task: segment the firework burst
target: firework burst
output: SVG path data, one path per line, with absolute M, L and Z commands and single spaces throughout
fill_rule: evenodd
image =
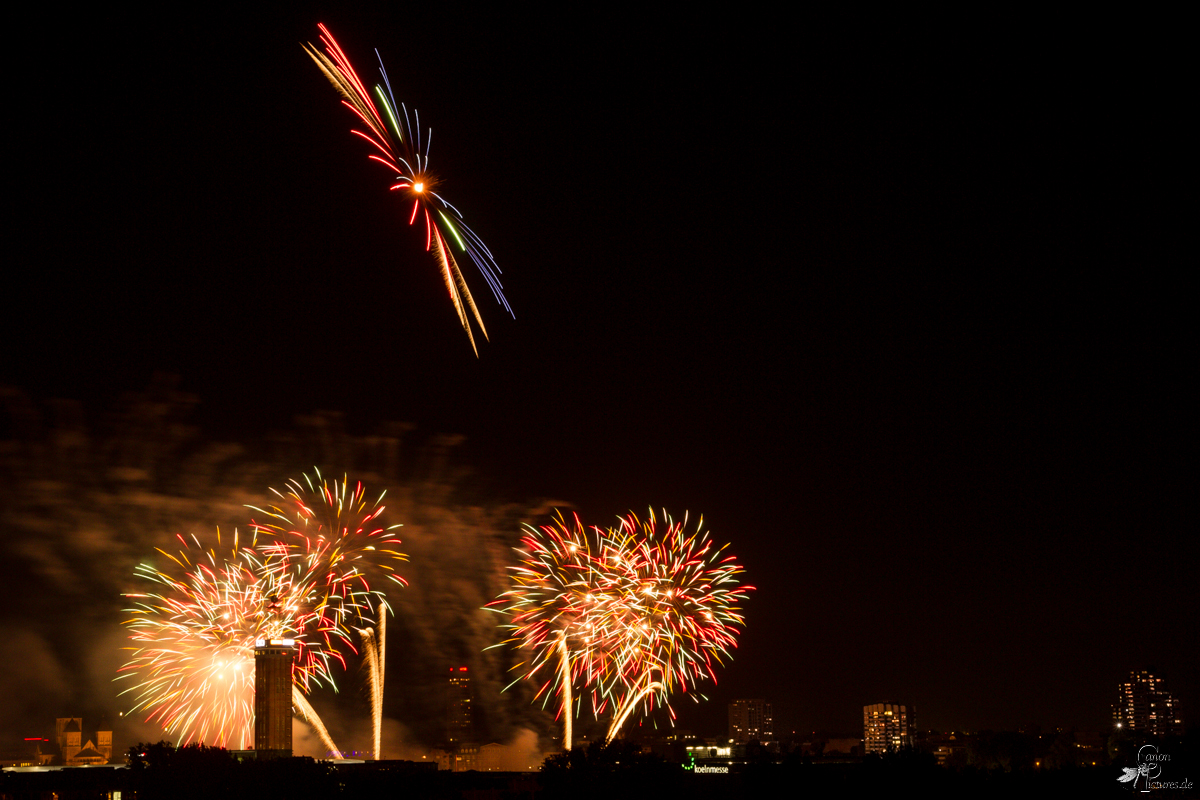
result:
M 521 563 L 512 569 L 513 587 L 487 607 L 510 616 L 512 622 L 504 626 L 512 633 L 504 644 L 513 644 L 529 654 L 529 660 L 515 666 L 523 678 L 542 682 L 535 698 L 542 698 L 543 706 L 553 692 L 559 697 L 558 712 L 563 720 L 565 745 L 570 749 L 574 716 L 573 685 L 580 658 L 579 647 L 587 642 L 590 621 L 589 602 L 596 577 L 594 569 L 598 562 L 591 555 L 588 536 L 577 515 L 570 526 L 559 516 L 553 524 L 535 528 L 528 526 L 517 551 L 522 557 Z M 583 660 L 588 660 L 585 649 Z
M 251 529 L 259 539 L 258 548 L 264 555 L 262 572 L 274 581 L 299 587 L 298 591 L 311 601 L 297 621 L 298 627 L 321 633 L 331 648 L 351 642 L 350 629 L 374 626 L 379 612 L 389 609 L 383 589 L 389 584 L 407 585 L 394 568 L 407 557 L 399 550 L 398 525 L 383 527 L 380 523 L 383 495 L 374 501 L 367 499 L 362 482 L 351 485 L 347 479 L 330 482 L 316 472 L 288 482 L 283 492 L 271 489 L 275 501 L 252 509 L 262 515 L 251 520 Z
M 669 709 L 670 693 L 693 690 L 705 678 L 715 679 L 715 666 L 730 654 L 743 621 L 739 606 L 751 588 L 738 582 L 742 570 L 733 557 L 714 547 L 707 532 L 686 533 L 687 518 L 677 524 L 664 512 L 665 527 L 660 530 L 653 511 L 645 523 L 631 513 L 608 531 L 586 530 L 576 516 L 570 526 L 559 517 L 552 525 L 528 529 L 518 550 L 522 562 L 511 570 L 513 587 L 488 607 L 509 616 L 507 644 L 517 647 L 528 657 L 514 668 L 539 684 L 537 698 L 556 693 L 563 718 L 565 745 L 571 747 L 571 720 L 579 712 L 572 698 L 588 699 L 597 718 L 612 709 L 611 739 L 640 703 L 648 710 L 656 703 Z
M 235 532 L 233 552 L 221 558 L 214 550 L 204 551 L 193 536 L 196 551 L 180 536 L 184 549 L 176 556 L 159 550 L 174 565 L 162 571 L 148 564 L 139 565 L 136 574 L 156 585 L 153 591 L 125 595 L 135 603 L 127 623 L 135 645 L 131 659 L 121 668 L 118 678 L 136 681 L 121 694 L 134 694 L 133 712 L 146 711 L 148 721 L 157 721 L 183 744 L 195 741 L 242 749 L 250 747 L 253 740 L 254 647 L 257 641 L 273 638 L 296 638 L 298 647 L 294 671 L 295 682 L 306 688 L 314 681 L 332 682 L 329 666 L 333 653 L 316 642 L 302 638 L 292 611 L 302 603 L 291 582 L 262 575 L 262 562 L 252 544 L 239 549 Z
M 752 587 L 739 582 L 744 569 L 725 551 L 728 545 L 716 547 L 701 518 L 694 532 L 687 532 L 688 516 L 676 523 L 664 509 L 662 529 L 652 509 L 644 522 L 631 512 L 608 532 L 611 556 L 620 562 L 615 565 L 625 576 L 626 595 L 621 620 L 625 632 L 619 649 L 612 656 L 624 696 L 616 702 L 609 738 L 613 738 L 638 704 L 644 703 L 648 712 L 656 701 L 674 716 L 669 703 L 671 693 L 694 691 L 703 680 L 717 681 L 715 667 L 730 656 L 745 620 L 740 608 Z
M 394 564 L 404 558 L 393 528 L 383 528 L 378 521 L 384 507 L 366 500 L 362 485 L 324 481 L 318 474 L 288 483 L 286 492 L 276 492 L 277 502 L 254 510 L 263 516 L 251 523 L 252 541 L 239 544 L 236 531 L 231 552 L 224 556 L 178 537 L 185 548 L 176 556 L 159 550 L 172 564 L 162 571 L 146 563 L 137 568 L 138 575 L 156 585 L 150 592 L 126 594 L 135 603 L 127 623 L 136 646 L 117 678 L 134 681 L 124 693 L 135 694 L 134 712 L 142 711 L 185 744 L 194 741 L 241 749 L 250 747 L 253 740 L 254 647 L 258 641 L 281 638 L 293 639 L 297 650 L 293 665 L 294 705 L 332 750 L 336 750 L 315 712 L 302 697 L 317 683 L 336 687 L 330 665 L 346 666 L 345 652 L 356 653 L 354 633 L 366 641 L 372 682 L 371 694 L 378 747 L 383 667 L 383 615 L 389 611 L 384 591 L 368 582 L 376 577 L 405 585 Z
M 355 114 L 366 129 L 351 131 L 372 145 L 368 158 L 387 168 L 394 178 L 390 189 L 412 203 L 408 221 L 411 226 L 421 217 L 426 232 L 426 250 L 434 253 L 448 291 L 463 327 L 477 356 L 478 352 L 470 322 L 472 316 L 486 340 L 487 334 L 481 316 L 454 256 L 453 244 L 470 258 L 487 281 L 496 299 L 512 314 L 512 310 L 504 296 L 499 278 L 500 270 L 487 246 L 465 223 L 460 212 L 437 191 L 439 180 L 429 169 L 429 153 L 432 135 L 431 128 L 422 133 L 418 112 L 414 108 L 411 118 L 405 105 L 396 103 L 386 72 L 380 61 L 380 72 L 383 82 L 370 91 L 357 74 L 346 55 L 324 25 L 318 25 L 324 53 L 310 43 L 302 47 L 343 98 L 343 104 Z

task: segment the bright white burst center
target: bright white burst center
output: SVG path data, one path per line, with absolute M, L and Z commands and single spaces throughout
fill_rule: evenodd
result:
M 418 182 L 413 185 L 414 190 L 419 193 L 423 191 L 423 182 Z

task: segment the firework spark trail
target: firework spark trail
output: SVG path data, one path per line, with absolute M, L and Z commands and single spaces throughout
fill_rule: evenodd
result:
M 373 713 L 375 721 L 374 730 L 374 744 L 377 761 L 381 758 L 382 712 L 386 670 L 386 610 L 380 609 L 378 615 L 377 639 L 378 667 L 376 671 L 378 678 L 373 685 L 374 708 Z
M 342 754 L 333 741 L 319 716 L 304 696 L 299 687 L 293 683 L 292 692 L 293 706 L 296 712 L 305 722 L 309 724 L 318 735 L 322 742 L 328 748 L 331 758 L 342 758 Z
M 396 103 L 386 72 L 380 62 L 383 84 L 375 84 L 373 96 L 327 28 L 323 24 L 319 26 L 324 53 L 310 43 L 301 46 L 344 99 L 343 103 L 368 130 L 351 130 L 354 134 L 369 142 L 373 149 L 368 158 L 388 168 L 395 177 L 389 190 L 398 191 L 413 203 L 409 221 L 411 226 L 422 209 L 426 234 L 426 250 L 434 253 L 447 289 L 460 321 L 477 356 L 478 352 L 470 322 L 472 317 L 486 340 L 487 332 L 474 300 L 449 246 L 451 240 L 471 259 L 487 282 L 495 298 L 512 315 L 512 310 L 504 295 L 499 276 L 501 272 L 491 252 L 479 237 L 465 224 L 459 211 L 434 190 L 440 181 L 428 169 L 431 129 L 427 132 L 422 153 L 419 117 L 414 109 L 415 126 L 410 125 L 407 107 Z
M 568 750 L 572 749 L 573 735 L 573 728 L 574 706 L 572 695 L 572 684 L 573 680 L 571 675 L 569 654 L 565 632 L 559 638 L 557 647 L 560 657 L 560 684 L 563 694 L 562 711 L 564 722 L 564 749 Z
M 142 680 L 122 693 L 136 692 L 136 703 L 130 711 L 147 710 L 149 720 L 158 720 L 168 732 L 180 735 L 182 745 L 197 740 L 246 750 L 253 742 L 254 647 L 257 641 L 278 638 L 295 638 L 298 652 L 292 672 L 295 685 L 306 690 L 314 680 L 333 684 L 328 662 L 334 654 L 323 648 L 321 641 L 305 641 L 295 623 L 298 600 L 286 585 L 259 578 L 245 561 L 225 561 L 218 573 L 202 562 L 193 566 L 182 581 L 144 565 L 138 571 L 144 578 L 165 585 L 169 591 L 155 594 L 126 595 L 137 602 L 130 620 L 131 638 L 140 645 L 117 679 L 136 676 Z M 182 566 L 188 563 L 186 550 L 177 558 L 163 553 Z M 254 555 L 248 548 L 238 555 L 254 564 Z M 206 556 L 215 563 L 211 550 Z
M 646 673 L 647 681 L 646 685 L 631 692 L 626 701 L 618 708 L 617 713 L 605 737 L 610 740 L 614 738 L 628 717 L 642 700 L 656 692 L 663 691 L 666 687 L 661 683 L 649 679 L 649 673 Z
M 382 527 L 378 521 L 385 508 L 381 504 L 383 495 L 373 502 L 367 500 L 362 482 L 351 485 L 347 479 L 330 482 L 315 471 L 313 476 L 303 475 L 303 483 L 293 480 L 286 483 L 286 492 L 272 491 L 278 499 L 264 508 L 251 507 L 265 516 L 251 520 L 252 530 L 265 541 L 264 572 L 282 580 L 284 576 L 317 598 L 308 614 L 298 618 L 296 626 L 320 633 L 331 648 L 344 644 L 353 650 L 350 628 L 372 628 L 389 608 L 384 590 L 371 587 L 371 580 L 408 585 L 395 570 L 395 564 L 408 558 L 398 549 L 400 541 L 394 531 L 401 526 Z

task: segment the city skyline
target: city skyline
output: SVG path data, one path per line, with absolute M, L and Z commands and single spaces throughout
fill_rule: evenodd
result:
M 697 751 L 712 747 L 716 758 L 743 757 L 746 745 L 769 745 L 776 755 L 796 752 L 854 759 L 912 748 L 936 755 L 939 766 L 952 766 L 953 754 L 981 736 L 1017 733 L 1035 739 L 1069 735 L 1093 758 L 1102 758 L 1103 742 L 1121 740 L 1123 729 L 1159 740 L 1183 735 L 1186 727 L 1178 711 L 1179 701 L 1163 688 L 1164 681 L 1147 670 L 1133 671 L 1120 688 L 1122 702 L 1113 705 L 1113 723 L 1103 730 L 1036 726 L 1015 731 L 973 730 L 935 730 L 916 725 L 914 707 L 887 702 L 862 706 L 861 736 L 847 738 L 844 730 L 774 733 L 772 705 L 762 699 L 736 700 L 728 704 L 728 731 L 638 731 L 631 734 L 645 746 L 645 742 L 686 744 L 703 741 Z M 407 757 L 438 762 L 438 768 L 453 771 L 511 769 L 513 763 L 524 763 L 520 770 L 537 769 L 538 759 L 497 742 L 478 739 L 473 731 L 469 669 L 451 666 L 445 694 L 446 703 L 442 719 L 447 735 L 441 743 L 424 751 L 410 749 Z M 4 766 L 76 766 L 88 764 L 122 763 L 130 740 L 114 750 L 112 727 L 104 718 L 84 745 L 82 717 L 55 719 L 52 738 L 24 737 L 24 747 L 14 750 L 12 741 L 0 748 L 5 760 L 20 752 L 20 756 Z M 264 643 L 255 654 L 255 750 L 266 752 L 271 759 L 291 754 L 291 731 L 304 725 L 302 713 L 276 701 L 290 694 L 288 682 L 281 691 L 270 690 L 280 675 L 279 668 L 291 648 L 282 642 Z M 343 754 L 317 751 L 303 755 L 340 759 Z M 344 756 L 352 760 L 364 757 L 355 751 Z M 287 731 L 281 735 L 280 720 L 287 720 Z M 555 746 L 542 750 L 542 755 L 552 754 Z M 39 730 L 45 726 L 34 724 L 26 727 Z M 1160 707 L 1156 721 L 1155 700 Z M 374 760 L 374 751 L 364 754 Z M 826 746 L 813 751 L 822 741 Z
M 410 586 L 392 595 L 384 741 L 427 743 L 444 736 L 445 664 L 469 666 L 478 728 L 501 739 L 555 731 L 527 686 L 513 687 L 488 603 L 498 596 L 523 524 L 546 525 L 557 508 L 600 527 L 651 509 L 699 518 L 746 570 L 745 632 L 713 681 L 671 701 L 681 728 L 724 731 L 732 700 L 769 698 L 778 730 L 858 730 L 863 706 L 889 697 L 919 710 L 921 725 L 939 730 L 1110 725 L 1114 685 L 1151 664 L 1183 702 L 1197 702 L 1200 674 L 1194 660 L 1190 453 L 1196 436 L 1185 366 L 1195 361 L 1185 291 L 1173 278 L 1182 213 L 1173 200 L 1180 147 L 1169 65 L 1136 64 L 1097 45 L 1023 33 L 1015 50 L 936 38 L 907 23 L 859 39 L 811 20 L 794 31 L 764 31 L 749 21 L 600 18 L 550 25 L 492 10 L 456 23 L 452 46 L 410 33 L 449 29 L 439 9 L 321 9 L 301 3 L 283 16 L 259 11 L 188 27 L 99 10 L 64 20 L 29 11 L 39 80 L 15 89 L 30 121 L 19 128 L 14 264 L 0 383 L 0 577 L 8 592 L 0 617 L 0 682 L 16 699 L 0 713 L 0 731 L 15 737 L 24 721 L 124 711 L 111 681 L 130 641 L 120 625 L 136 567 L 183 535 L 208 541 L 244 523 L 244 507 L 312 466 L 388 491 L 388 524 L 399 524 Z M 494 254 L 515 319 L 480 292 L 489 337 L 474 355 L 418 232 L 390 197 L 325 79 L 300 47 L 326 22 L 363 72 L 379 47 L 397 98 L 418 109 L 446 192 Z M 370 749 L 357 671 L 313 701 L 340 746 Z M 70 126 L 50 86 L 67 87 Z

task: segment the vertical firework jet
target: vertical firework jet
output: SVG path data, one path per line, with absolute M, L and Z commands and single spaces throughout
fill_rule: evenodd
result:
M 575 684 L 582 685 L 597 717 L 613 706 L 609 738 L 615 737 L 639 703 L 650 709 L 655 702 L 670 710 L 669 697 L 674 690 L 693 690 L 702 679 L 715 677 L 715 666 L 735 647 L 738 629 L 744 624 L 739 605 L 752 587 L 738 583 L 742 570 L 733 557 L 721 555 L 725 547 L 714 548 L 707 532 L 686 533 L 687 518 L 677 524 L 664 512 L 665 529 L 660 531 L 653 511 L 644 524 L 632 512 L 607 532 L 594 528 L 589 537 L 577 517 L 570 528 L 559 518 L 554 525 L 529 530 L 517 551 L 523 559 L 512 571 L 513 587 L 490 606 L 510 616 L 510 638 L 505 642 L 531 654 L 529 661 L 516 665 L 523 677 L 542 681 L 538 697 L 554 688 L 561 699 L 566 747 L 571 747 L 571 717 L 578 712 L 572 705 Z M 558 670 L 544 669 L 556 661 Z
M 426 234 L 426 250 L 435 253 L 446 286 L 463 327 L 478 357 L 467 308 L 486 340 L 487 333 L 478 309 L 454 257 L 452 243 L 469 256 L 489 284 L 495 298 L 512 314 L 512 310 L 504 296 L 499 278 L 500 270 L 487 246 L 465 223 L 460 212 L 435 190 L 440 181 L 429 170 L 429 149 L 433 132 L 427 128 L 423 143 L 418 113 L 414 110 L 411 122 L 406 106 L 396 103 L 386 72 L 380 63 L 383 84 L 375 84 L 373 94 L 361 80 L 344 52 L 324 25 L 319 25 L 324 53 L 311 44 L 302 45 L 306 52 L 343 98 L 343 102 L 367 129 L 351 131 L 370 143 L 373 149 L 368 158 L 386 167 L 395 178 L 389 189 L 412 201 L 410 226 L 422 215 Z
M 364 650 L 364 657 L 367 664 L 373 728 L 373 751 L 377 761 L 381 758 L 382 707 L 385 669 L 385 635 L 386 613 L 381 610 L 378 616 L 378 626 L 376 630 L 360 629 Z

